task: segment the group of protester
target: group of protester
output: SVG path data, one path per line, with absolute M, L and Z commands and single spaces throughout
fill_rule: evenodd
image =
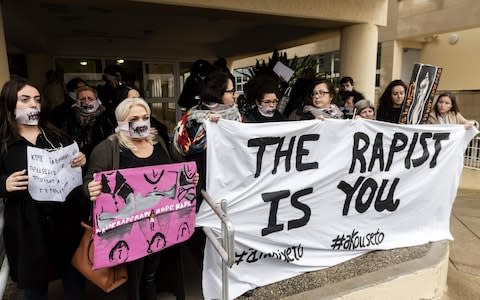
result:
M 124 168 L 138 167 L 172 163 L 167 144 L 160 135 L 160 131 L 166 131 L 162 124 L 151 122 L 151 111 L 149 105 L 141 98 L 136 90 L 119 85 L 117 78 L 106 72 L 107 85 L 97 89 L 87 85 L 86 81 L 76 77 L 67 83 L 64 102 L 56 106 L 51 114 L 43 102 L 40 89 L 26 79 L 16 77 L 5 83 L 0 94 L 0 132 L 1 136 L 0 153 L 0 196 L 5 202 L 5 214 L 4 237 L 7 256 L 10 266 L 10 277 L 22 291 L 22 299 L 48 299 L 48 283 L 56 279 L 62 279 L 66 299 L 83 299 L 85 295 L 85 278 L 70 265 L 72 257 L 79 244 L 83 232 L 80 221 L 89 221 L 92 209 L 90 200 L 94 201 L 100 192 L 101 184 L 92 179 L 95 172 Z M 28 190 L 29 185 L 27 147 L 33 147 L 54 151 L 73 144 L 77 143 L 80 149 L 71 162 L 71 168 L 83 168 L 84 184 L 71 191 L 64 202 L 34 200 Z M 156 299 L 156 288 L 155 279 L 160 259 L 157 253 L 127 264 L 129 279 L 126 287 L 115 299 Z M 107 91 L 101 101 L 99 95 L 103 87 Z M 193 176 L 192 183 L 198 184 L 198 176 Z
M 150 107 L 135 90 L 123 85 L 116 74 L 105 73 L 106 85 L 98 91 L 79 78 L 72 79 L 66 86 L 67 93 L 63 103 L 54 108 L 54 114 L 46 114 L 38 87 L 23 78 L 13 78 L 3 86 L 0 96 L 0 155 L 0 196 L 6 200 L 4 236 L 11 277 L 23 291 L 23 299 L 48 299 L 48 282 L 62 278 L 66 299 L 80 299 L 84 297 L 85 279 L 71 266 L 70 261 L 82 234 L 79 222 L 86 219 L 91 210 L 91 201 L 95 201 L 102 190 L 101 182 L 93 180 L 93 174 L 100 171 L 173 163 L 172 156 L 196 162 L 198 174 L 193 180 L 198 190 L 205 189 L 206 167 L 206 144 L 205 119 L 215 122 L 221 119 L 255 123 L 334 118 L 363 118 L 398 123 L 407 88 L 401 80 L 391 81 L 380 98 L 378 109 L 353 88 L 353 78 L 342 79 L 342 87 L 338 95 L 331 80 L 321 79 L 302 82 L 304 99 L 289 106 L 290 116 L 284 116 L 277 108 L 279 101 L 279 79 L 271 74 L 257 75 L 244 86 L 244 96 L 248 109 L 241 113 L 236 104 L 235 80 L 225 67 L 215 67 L 202 60 L 193 64 L 197 69 L 191 74 L 193 85 L 185 89 L 180 103 L 188 109 L 176 126 L 171 148 L 168 139 L 158 136 L 166 131 L 158 122 L 154 130 Z M 80 151 L 70 163 L 73 168 L 84 168 L 84 184 L 70 193 L 65 202 L 41 202 L 33 200 L 28 191 L 27 147 L 55 150 L 75 142 L 79 145 Z M 162 262 L 156 253 L 128 264 L 128 286 L 126 294 L 117 298 L 136 299 L 156 299 L 155 276 Z M 454 94 L 447 93 L 439 95 L 428 122 L 434 124 L 463 124 L 467 127 L 478 126 L 478 122 L 467 120 L 460 115 Z M 195 251 L 201 252 L 204 241 L 200 231 L 196 231 L 198 243 Z M 197 207 L 202 199 L 198 195 Z

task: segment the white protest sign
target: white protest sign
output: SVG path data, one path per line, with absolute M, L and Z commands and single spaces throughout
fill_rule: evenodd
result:
M 290 80 L 294 73 L 294 70 L 293 70 L 284 64 L 279 61 L 275 64 L 275 65 L 273 69 L 274 72 L 280 77 L 287 82 Z
M 76 142 L 66 147 L 51 151 L 34 147 L 27 147 L 28 181 L 28 191 L 33 199 L 39 201 L 51 201 L 64 202 L 68 194 L 76 187 L 82 184 L 82 171 L 80 167 L 72 168 L 71 162 L 75 155 L 80 151 Z
M 418 245 L 429 242 L 452 238 L 449 229 L 450 214 L 463 166 L 463 153 L 470 140 L 479 132 L 475 129 L 467 130 L 461 125 L 401 125 L 365 120 L 319 120 L 257 124 L 250 124 L 221 120 L 217 123 L 206 122 L 207 139 L 207 191 L 215 200 L 226 199 L 228 215 L 235 227 L 235 263 L 229 271 L 229 299 L 235 298 L 250 289 L 292 277 L 302 273 L 335 265 L 373 250 L 388 249 Z M 206 299 L 221 299 L 221 258 L 207 241 L 203 272 L 203 291 Z M 211 227 L 215 232 L 220 232 L 222 224 L 204 201 L 197 216 L 197 226 Z

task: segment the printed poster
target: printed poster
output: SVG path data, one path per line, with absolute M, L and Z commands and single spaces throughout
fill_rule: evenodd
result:
M 442 69 L 436 66 L 423 64 L 415 64 L 414 67 L 411 80 L 403 106 L 399 123 L 404 124 L 426 124 L 430 113 L 432 109 L 435 94 L 441 75 Z
M 95 173 L 95 180 L 102 182 L 102 190 L 94 204 L 93 214 L 94 220 L 94 260 L 93 265 L 95 269 L 113 266 L 138 259 L 189 239 L 193 233 L 195 225 L 196 189 L 192 179 L 197 174 L 195 162 L 186 162 L 184 163 L 170 164 L 136 168 L 114 170 Z

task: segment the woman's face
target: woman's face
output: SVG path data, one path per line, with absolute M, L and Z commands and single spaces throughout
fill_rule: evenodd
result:
M 267 109 L 275 110 L 279 101 L 275 93 L 267 93 L 265 94 L 264 94 L 262 99 L 256 103 L 260 106 Z
M 235 102 L 235 91 L 232 80 L 228 78 L 227 87 L 223 94 L 222 100 L 223 104 L 232 106 Z
M 374 120 L 375 118 L 375 114 L 373 109 L 369 107 L 367 107 L 361 111 L 359 115 L 363 118 L 368 119 Z
M 83 90 L 85 91 L 81 91 L 78 95 L 78 100 L 80 100 L 82 104 L 87 106 L 96 101 L 97 97 L 96 97 L 95 93 L 89 90 Z
M 141 121 L 145 121 L 149 120 L 150 117 L 148 113 L 144 107 L 139 105 L 135 105 L 131 107 L 129 112 L 125 120 L 125 121 L 130 122 Z
M 351 96 L 347 98 L 344 103 L 344 107 L 347 108 L 353 109 L 354 105 L 354 98 L 355 97 Z
M 25 85 L 19 92 L 18 90 L 17 96 L 16 109 L 22 109 L 33 108 L 39 110 L 40 110 L 41 106 L 41 100 L 39 91 L 35 88 L 29 85 Z
M 331 95 L 328 89 L 328 86 L 324 83 L 320 83 L 315 86 L 312 93 L 312 101 L 313 105 L 317 108 L 327 108 L 331 105 L 330 104 L 333 99 L 333 95 Z
M 451 110 L 452 106 L 452 100 L 447 96 L 443 96 L 439 98 L 436 105 L 437 105 L 437 108 L 440 114 L 445 114 L 449 112 Z
M 393 107 L 396 108 L 401 107 L 405 97 L 405 90 L 403 86 L 399 85 L 392 87 L 392 90 L 391 95 Z

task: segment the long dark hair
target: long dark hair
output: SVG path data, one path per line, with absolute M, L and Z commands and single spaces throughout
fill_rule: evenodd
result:
M 200 103 L 210 104 L 211 103 L 218 103 L 223 104 L 223 96 L 228 84 L 228 79 L 232 80 L 232 83 L 235 84 L 235 80 L 231 74 L 221 71 L 215 71 L 208 74 L 202 87 Z
M 393 107 L 392 96 L 392 91 L 395 86 L 402 86 L 404 87 L 405 97 L 407 96 L 408 87 L 407 86 L 402 80 L 393 80 L 385 89 L 383 93 L 379 99 L 379 104 L 377 112 L 379 114 L 386 113 L 390 113 Z
M 10 137 L 16 138 L 20 137 L 15 115 L 16 104 L 18 99 L 17 95 L 19 91 L 28 85 L 33 87 L 40 91 L 40 89 L 26 79 L 20 77 L 16 77 L 5 83 L 0 93 L 0 134 L 1 144 L 0 153 L 3 154 L 7 152 L 7 142 Z M 44 128 L 48 129 L 51 133 L 60 138 L 65 138 L 65 135 L 58 129 L 49 123 L 47 117 L 48 108 L 44 104 L 40 113 L 40 117 L 38 126 Z
M 446 97 L 450 98 L 452 105 L 450 111 L 454 112 L 456 114 L 460 112 L 456 99 L 456 97 L 453 93 L 449 92 L 446 92 L 442 93 L 438 96 L 434 106 L 433 109 L 437 117 L 438 115 L 439 117 L 440 113 L 438 109 L 438 101 L 439 101 L 441 97 Z

